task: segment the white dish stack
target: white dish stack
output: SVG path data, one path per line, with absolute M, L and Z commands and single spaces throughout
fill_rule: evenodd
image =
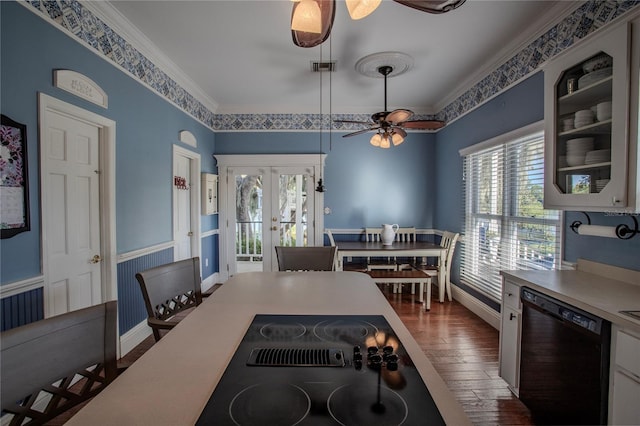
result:
M 584 163 L 585 165 L 609 162 L 611 158 L 611 149 L 603 149 L 601 150 L 595 150 L 587 152 L 585 156 Z
M 577 128 L 583 127 L 594 123 L 594 113 L 591 109 L 576 111 L 575 116 L 574 125 L 576 129 Z
M 576 166 L 584 165 L 587 152 L 592 151 L 594 146 L 594 137 L 585 137 L 583 138 L 579 138 L 571 139 L 566 142 L 566 159 L 567 165 L 571 167 Z

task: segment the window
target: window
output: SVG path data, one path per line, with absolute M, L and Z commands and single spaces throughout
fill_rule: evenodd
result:
M 560 262 L 561 223 L 559 211 L 543 209 L 544 140 L 541 122 L 473 146 L 460 151 L 464 162 L 463 191 L 465 199 L 464 240 L 461 251 L 461 281 L 497 301 L 501 299 L 501 281 L 500 270 L 531 269 L 545 270 L 556 269 Z

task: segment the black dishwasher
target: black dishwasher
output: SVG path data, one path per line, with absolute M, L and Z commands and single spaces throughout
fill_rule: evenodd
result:
M 611 325 L 608 321 L 523 286 L 521 291 L 522 309 L 521 361 L 520 372 L 519 397 L 530 410 L 536 424 L 573 424 L 590 425 L 607 423 L 608 380 L 609 374 L 609 358 Z

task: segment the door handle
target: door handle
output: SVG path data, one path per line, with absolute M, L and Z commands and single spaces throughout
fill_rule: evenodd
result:
M 272 231 L 276 231 L 278 229 L 277 226 L 272 226 L 271 229 Z
M 191 231 L 190 231 L 186 234 L 190 237 L 193 236 L 193 232 Z
M 515 318 L 517 318 L 515 317 L 517 316 L 512 313 L 510 313 L 510 315 L 509 319 L 512 320 Z
M 90 260 L 90 263 L 95 264 L 99 263 L 102 260 L 100 256 L 96 254 L 96 255 L 92 256 L 94 257 Z
M 277 217 L 273 216 L 275 217 L 272 217 L 272 221 L 275 222 L 277 222 L 278 218 L 277 220 Z

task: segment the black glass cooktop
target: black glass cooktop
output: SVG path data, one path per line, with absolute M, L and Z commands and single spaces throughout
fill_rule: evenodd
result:
M 384 317 L 375 315 L 256 315 L 201 415 L 197 425 L 358 425 L 444 425 L 443 420 L 430 394 L 405 350 Z

